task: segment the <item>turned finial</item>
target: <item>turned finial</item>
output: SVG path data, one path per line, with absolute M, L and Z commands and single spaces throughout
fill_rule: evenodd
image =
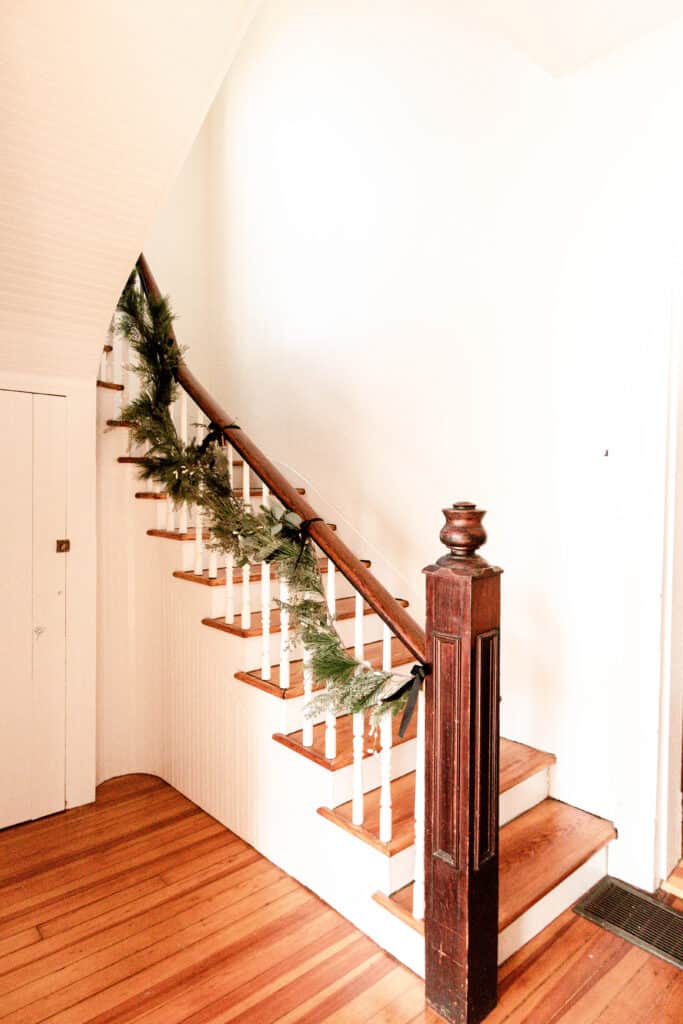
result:
M 452 507 L 443 510 L 446 522 L 441 531 L 440 538 L 444 545 L 450 549 L 451 556 L 460 559 L 471 558 L 475 556 L 477 549 L 486 542 L 486 533 L 481 521 L 487 512 L 476 508 L 475 504 L 464 501 L 456 502 Z

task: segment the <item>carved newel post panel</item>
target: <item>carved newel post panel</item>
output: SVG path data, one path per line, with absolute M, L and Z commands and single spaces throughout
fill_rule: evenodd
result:
M 499 645 L 501 569 L 491 566 L 475 552 L 487 539 L 482 523 L 485 513 L 466 501 L 443 511 L 447 521 L 439 536 L 450 552 L 425 569 L 427 608 L 427 652 L 433 667 L 425 682 L 426 738 L 425 915 L 426 997 L 429 1004 L 451 1024 L 477 1024 L 495 1007 L 497 999 L 499 728 Z

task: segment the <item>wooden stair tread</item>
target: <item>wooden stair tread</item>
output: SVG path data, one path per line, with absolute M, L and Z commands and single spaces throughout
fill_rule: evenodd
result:
M 214 578 L 209 577 L 207 569 L 200 576 L 191 571 L 173 571 L 173 577 L 189 582 L 210 587 L 225 586 L 226 574 L 225 568 L 220 567 L 218 571 L 218 576 Z M 251 565 L 250 580 L 256 582 L 261 581 L 261 564 Z M 318 563 L 319 571 L 323 574 L 328 573 L 328 558 L 319 558 Z M 242 569 L 236 567 L 233 571 L 233 582 L 238 585 L 242 583 Z M 372 562 L 368 560 L 362 560 L 363 564 L 370 568 Z M 272 578 L 277 578 L 273 569 Z
M 571 806 L 548 798 L 509 823 L 500 830 L 499 876 L 500 882 L 499 916 L 498 927 L 502 931 L 563 881 L 617 835 L 612 823 Z M 375 900 L 422 933 L 424 924 L 412 918 L 412 902 L 413 882 L 389 897 L 380 893 L 374 895 Z
M 122 456 L 117 459 L 118 463 L 129 464 L 143 464 L 144 457 L 134 456 Z M 262 498 L 264 493 L 261 488 L 256 490 L 250 490 L 250 498 Z M 244 492 L 242 488 L 233 488 L 233 494 L 239 498 L 244 498 Z M 147 498 L 150 492 L 145 491 L 136 492 L 135 497 L 143 500 Z M 165 500 L 168 496 L 166 492 L 160 492 L 155 496 Z M 302 488 L 297 488 L 298 492 L 303 495 L 306 491 Z
M 362 826 L 352 825 L 352 801 L 347 802 L 335 808 L 319 808 L 318 813 L 391 857 L 414 843 L 415 771 L 393 780 L 391 786 L 393 813 L 393 834 L 390 843 L 382 843 L 379 838 L 380 789 L 372 790 L 365 795 L 365 820 Z M 500 793 L 505 792 L 521 782 L 554 763 L 555 756 L 516 742 L 501 738 L 500 759 Z
M 97 387 L 107 389 L 120 391 L 124 391 L 124 385 L 106 381 L 97 380 Z
M 161 529 L 150 529 L 146 531 L 148 536 L 177 541 L 195 541 L 196 537 L 196 533 L 194 528 L 190 528 L 186 532 L 168 531 Z M 210 535 L 208 530 L 203 530 L 203 539 L 208 540 Z
M 113 345 L 109 344 L 105 344 L 103 347 L 103 352 L 106 353 L 111 353 L 113 350 Z
M 290 699 L 303 696 L 303 660 L 290 661 L 290 687 L 284 691 L 279 685 L 279 665 L 271 666 L 271 680 L 262 679 L 261 669 L 235 673 L 235 678 L 251 685 L 282 699 Z M 382 640 L 364 644 L 364 660 L 369 661 L 374 668 L 382 665 Z M 395 665 L 404 664 L 414 660 L 406 647 L 396 638 L 392 636 L 392 659 Z M 295 738 L 301 736 L 301 731 L 288 735 L 276 733 L 277 740 L 294 749 L 299 749 Z M 347 651 L 353 655 L 354 648 L 348 646 Z M 307 750 L 306 756 L 311 756 L 306 747 L 301 750 Z M 314 727 L 314 736 L 316 731 L 320 727 Z
M 144 491 L 144 492 L 135 492 L 135 498 L 139 500 L 166 500 L 168 495 L 164 492 Z
M 131 421 L 129 421 L 118 419 L 109 419 L 105 422 L 108 427 L 125 428 L 133 428 L 135 424 Z
M 241 615 L 236 613 L 234 623 L 227 623 L 224 617 L 212 618 L 203 618 L 202 623 L 210 627 L 241 637 L 250 637 L 262 635 L 262 611 L 253 611 L 251 617 L 251 625 L 245 629 L 241 627 Z M 343 621 L 354 617 L 355 611 L 355 597 L 345 597 L 337 600 L 335 616 L 338 621 Z M 277 607 L 270 612 L 270 633 L 276 633 L 280 631 L 280 611 Z M 364 615 L 374 614 L 373 610 L 368 604 L 364 602 Z

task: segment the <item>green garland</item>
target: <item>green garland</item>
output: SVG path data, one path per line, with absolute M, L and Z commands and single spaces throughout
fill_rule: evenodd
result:
M 234 494 L 220 430 L 209 427 L 203 440 L 183 442 L 175 427 L 170 408 L 178 395 L 177 372 L 183 355 L 170 330 L 174 319 L 168 299 L 148 297 L 139 285 L 136 270 L 131 274 L 117 306 L 115 329 L 126 339 L 137 357 L 132 369 L 140 376 L 140 394 L 122 410 L 122 418 L 131 423 L 132 440 L 147 449 L 140 467 L 141 478 L 159 482 L 173 501 L 201 507 L 216 549 L 232 555 L 237 566 L 268 561 L 289 588 L 288 610 L 294 639 L 302 644 L 310 660 L 314 688 L 326 687 L 307 704 L 306 713 L 310 717 L 326 712 L 345 714 L 372 708 L 375 716 L 389 709 L 398 714 L 408 702 L 410 677 L 374 669 L 347 653 L 328 610 L 315 551 L 300 517 L 278 504 L 255 511 Z

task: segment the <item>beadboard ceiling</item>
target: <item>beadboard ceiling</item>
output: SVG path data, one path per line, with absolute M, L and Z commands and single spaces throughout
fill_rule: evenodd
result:
M 468 22 L 502 36 L 537 63 L 554 75 L 569 74 L 591 61 L 620 49 L 648 32 L 664 27 L 673 20 L 683 16 L 683 0 L 455 0 L 456 6 Z
M 256 6 L 254 0 L 196 0 L 180 3 L 161 0 L 65 0 L 5 0 L 0 6 L 0 295 L 0 371 L 94 378 L 113 303 L 190 147 Z

